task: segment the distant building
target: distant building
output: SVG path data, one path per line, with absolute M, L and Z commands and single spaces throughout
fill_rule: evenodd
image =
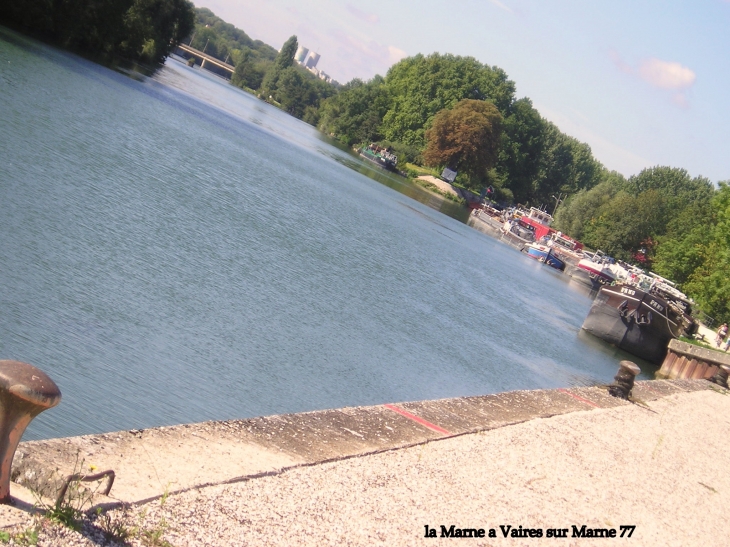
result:
M 333 85 L 337 86 L 341 85 L 337 81 L 333 80 L 330 76 L 316 68 L 316 66 L 320 58 L 319 54 L 302 46 L 299 46 L 293 59 L 300 65 L 319 78 Z
M 320 58 L 320 56 L 318 53 L 310 51 L 305 61 L 304 62 L 304 66 L 311 69 L 315 68 Z
M 294 57 L 295 61 L 300 64 L 304 64 L 304 62 L 309 52 L 308 48 L 301 46 L 299 46 Z

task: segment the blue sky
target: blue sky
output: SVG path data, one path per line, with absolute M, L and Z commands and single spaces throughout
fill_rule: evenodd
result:
M 540 113 L 568 134 L 590 145 L 596 158 L 608 168 L 630 176 L 644 168 L 659 165 L 684 168 L 693 176 L 703 175 L 713 181 L 730 180 L 730 0 L 612 0 L 403 0 L 355 2 L 330 0 L 311 2 L 287 0 L 196 0 L 196 6 L 204 6 L 253 37 L 278 48 L 294 33 L 300 44 L 322 55 L 317 67 L 342 83 L 356 77 L 366 80 L 377 74 L 385 75 L 391 65 L 406 56 L 436 52 L 474 57 L 483 63 L 502 68 L 517 85 L 517 97 L 529 97 Z

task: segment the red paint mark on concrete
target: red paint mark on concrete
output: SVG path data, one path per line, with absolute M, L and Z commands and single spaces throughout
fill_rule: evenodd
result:
M 596 408 L 601 408 L 601 407 L 593 402 L 578 395 L 574 394 L 563 388 L 559 388 L 558 391 L 565 393 L 574 398 L 578 400 Z
M 384 407 L 388 409 L 404 416 L 414 421 L 427 428 L 442 434 L 449 436 L 452 434 L 450 432 L 436 425 L 431 423 L 426 420 L 408 412 L 407 411 L 396 406 L 391 404 L 385 404 Z

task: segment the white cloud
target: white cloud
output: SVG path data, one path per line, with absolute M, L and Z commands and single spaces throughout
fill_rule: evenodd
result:
M 393 65 L 402 59 L 408 56 L 406 52 L 400 49 L 393 46 L 388 46 L 388 50 L 390 54 L 390 60 Z
M 375 13 L 369 12 L 365 12 L 352 5 L 348 4 L 346 7 L 347 10 L 357 18 L 372 24 L 377 24 L 380 20 L 379 16 Z
M 692 86 L 696 78 L 695 73 L 690 69 L 681 65 L 680 63 L 662 61 L 658 59 L 652 58 L 642 61 L 638 69 L 638 74 L 643 80 L 652 85 L 664 89 L 684 89 Z
M 653 87 L 664 90 L 675 91 L 671 98 L 673 104 L 687 110 L 690 106 L 686 91 L 695 83 L 696 75 L 691 69 L 676 62 L 668 62 L 653 58 L 643 59 L 637 69 L 625 62 L 616 51 L 611 51 L 609 55 L 612 61 L 619 71 L 639 78 Z

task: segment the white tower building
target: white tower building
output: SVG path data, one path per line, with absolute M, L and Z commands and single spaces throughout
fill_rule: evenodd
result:
M 320 56 L 317 52 L 310 51 L 303 65 L 307 68 L 315 68 L 320 58 Z
M 308 48 L 301 46 L 299 46 L 294 57 L 294 60 L 301 64 L 304 64 L 304 62 L 309 52 Z

